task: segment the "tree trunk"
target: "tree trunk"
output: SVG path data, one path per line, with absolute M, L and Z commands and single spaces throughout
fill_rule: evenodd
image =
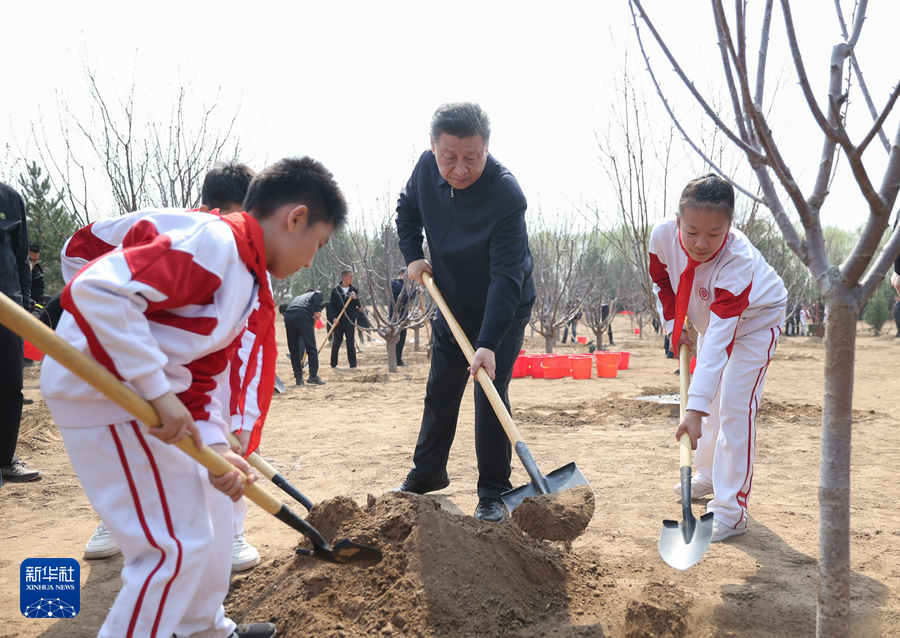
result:
M 414 346 L 413 348 L 415 352 L 420 352 L 420 327 L 415 327 L 414 330 Z
M 387 346 L 387 350 L 389 373 L 397 373 L 398 370 L 396 352 L 396 347 L 399 341 L 399 331 L 392 327 L 391 330 L 385 339 Z
M 826 349 L 819 498 L 820 513 L 819 534 L 819 569 L 817 631 L 818 638 L 845 638 L 850 636 L 850 500 L 850 473 L 853 383 L 857 308 L 846 300 L 853 291 L 843 287 L 839 294 L 842 298 L 826 297 L 827 318 L 825 345 Z
M 556 329 L 551 328 L 549 332 L 545 335 L 545 353 L 553 353 L 554 344 L 556 343 Z

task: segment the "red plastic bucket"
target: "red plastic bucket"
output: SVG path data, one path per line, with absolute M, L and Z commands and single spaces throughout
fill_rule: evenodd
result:
M 557 379 L 568 375 L 569 371 L 569 358 L 567 355 L 553 354 L 548 354 L 541 360 L 544 374 L 544 378 L 551 379 Z
M 577 337 L 577 342 L 580 344 L 586 344 L 587 342 L 587 337 L 585 336 L 581 336 Z
M 569 357 L 571 368 L 571 375 L 573 379 L 591 379 L 593 363 L 593 355 L 587 354 L 581 354 L 579 355 L 569 355 Z
M 529 368 L 532 378 L 544 378 L 544 371 L 542 365 L 542 359 L 547 355 L 541 354 L 532 354 L 530 355 L 526 355 L 529 362 Z
M 618 365 L 618 370 L 627 370 L 629 366 L 630 358 L 630 352 L 616 352 L 620 357 Z
M 521 378 L 526 376 L 528 365 L 528 360 L 524 355 L 519 355 L 516 360 L 513 366 L 512 375 L 513 378 Z
M 324 329 L 325 325 L 321 318 L 320 318 L 316 320 L 315 328 L 319 330 Z
M 640 328 L 634 328 L 634 334 L 639 335 L 640 333 Z
M 616 377 L 620 358 L 619 353 L 615 352 L 601 352 L 595 352 L 597 364 L 597 376 L 600 378 L 612 378 Z

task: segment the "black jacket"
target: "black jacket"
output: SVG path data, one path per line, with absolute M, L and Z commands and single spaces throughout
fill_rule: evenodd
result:
M 19 193 L 5 184 L 0 183 L 0 291 L 27 309 L 31 309 L 31 270 L 28 258 L 29 245 L 26 214 L 24 202 Z
M 429 150 L 422 154 L 407 185 L 400 194 L 397 210 L 397 225 L 400 247 L 407 264 L 424 257 L 423 233 L 428 242 L 435 281 L 455 317 L 464 327 L 480 326 L 475 348 L 484 347 L 496 351 L 515 318 L 528 318 L 536 296 L 532 277 L 533 261 L 529 248 L 525 220 L 526 200 L 514 176 L 489 153 L 484 171 L 478 180 L 466 189 L 455 189 L 441 177 L 433 153 Z
M 393 303 L 389 304 L 389 318 L 393 317 L 395 304 L 397 308 L 399 317 L 404 320 L 407 315 L 408 307 L 410 300 L 417 298 L 418 292 L 414 288 L 411 294 L 407 291 L 405 282 L 401 279 L 393 279 L 391 282 L 391 291 Z
M 318 291 L 312 291 L 296 297 L 288 304 L 284 314 L 302 314 L 307 315 L 311 320 L 316 312 L 321 312 L 325 305 L 322 293 Z
M 329 322 L 332 324 L 341 312 L 351 292 L 357 293 L 358 298 L 358 289 L 351 284 L 346 295 L 344 294 L 341 284 L 332 289 L 326 315 Z M 359 298 L 351 301 L 347 307 L 344 317 L 348 318 L 356 324 L 359 306 Z

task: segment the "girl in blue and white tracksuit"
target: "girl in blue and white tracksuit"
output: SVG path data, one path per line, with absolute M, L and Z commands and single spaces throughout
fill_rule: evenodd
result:
M 780 277 L 743 233 L 732 227 L 735 193 L 730 183 L 712 174 L 691 181 L 682 193 L 676 218 L 660 222 L 652 231 L 650 243 L 650 271 L 658 301 L 658 310 L 677 353 L 681 344 L 695 347 L 682 328 L 686 316 L 701 334 L 697 348 L 697 363 L 688 394 L 686 415 L 676 431 L 676 439 L 688 431 L 695 449 L 696 474 L 692 478 L 691 497 L 715 494 L 707 509 L 714 514 L 714 543 L 747 531 L 747 504 L 752 484 L 756 433 L 755 422 L 767 372 L 783 325 L 787 292 Z

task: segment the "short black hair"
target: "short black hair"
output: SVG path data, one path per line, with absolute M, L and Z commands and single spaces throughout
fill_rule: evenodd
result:
M 201 191 L 201 204 L 212 209 L 230 207 L 235 204 L 241 205 L 245 198 L 250 184 L 255 175 L 254 171 L 244 164 L 236 162 L 219 162 L 205 176 Z
M 733 186 L 726 180 L 714 173 L 710 173 L 691 180 L 684 189 L 679 199 L 678 216 L 680 217 L 684 210 L 688 206 L 707 208 L 727 215 L 729 222 L 733 221 L 735 196 Z
M 465 102 L 443 103 L 435 112 L 432 118 L 430 132 L 432 142 L 437 143 L 441 135 L 445 133 L 462 139 L 469 137 L 480 136 L 485 146 L 489 145 L 491 130 L 490 120 L 487 114 L 477 103 Z
M 352 270 L 343 270 L 341 271 L 341 275 L 342 279 L 345 275 L 350 274 L 354 274 L 354 271 Z
M 41 252 L 39 243 L 37 242 L 30 242 L 29 245 L 29 252 L 39 253 Z
M 286 204 L 294 203 L 306 205 L 309 210 L 307 223 L 311 225 L 318 222 L 324 222 L 332 225 L 335 231 L 340 230 L 346 223 L 348 211 L 346 200 L 333 175 L 324 165 L 311 157 L 285 158 L 271 165 L 256 175 L 250 184 L 243 206 L 245 211 L 253 211 L 256 218 L 263 219 L 271 215 L 280 207 Z

